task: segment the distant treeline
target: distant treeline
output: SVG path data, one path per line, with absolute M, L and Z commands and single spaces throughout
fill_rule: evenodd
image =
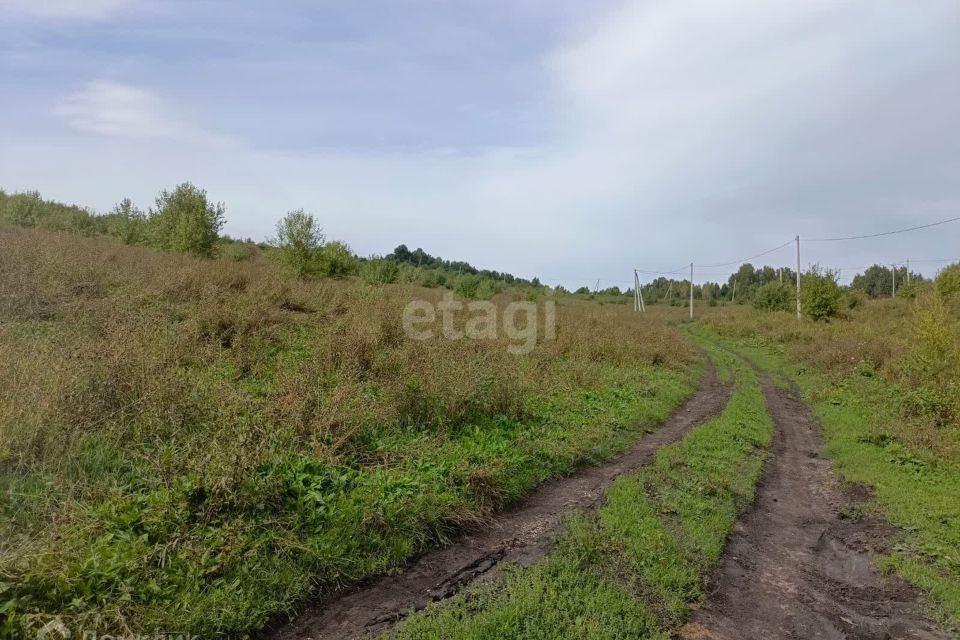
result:
M 233 260 L 248 260 L 264 254 L 276 254 L 279 262 L 300 278 L 357 276 L 372 284 L 408 283 L 450 289 L 467 298 L 488 298 L 512 286 L 533 295 L 546 289 L 537 278 L 527 279 L 503 272 L 478 268 L 465 261 L 448 260 L 402 244 L 386 256 L 359 257 L 343 242 L 327 240 L 314 216 L 301 210 L 288 212 L 277 224 L 277 235 L 268 242 L 235 240 L 220 234 L 225 220 L 225 204 L 211 201 L 205 191 L 188 182 L 158 193 L 153 207 L 144 212 L 126 197 L 110 211 L 101 215 L 88 208 L 43 199 L 37 191 L 9 194 L 0 189 L 0 223 L 87 235 L 107 235 L 129 244 L 206 257 L 218 256 Z M 789 310 L 794 309 L 796 272 L 789 268 L 758 267 L 746 262 L 723 283 L 711 282 L 693 285 L 693 298 L 712 304 L 729 303 L 750 304 L 766 310 Z M 856 304 L 857 296 L 881 297 L 893 294 L 894 273 L 889 266 L 875 265 L 856 275 L 848 288 L 837 284 L 838 274 L 827 270 L 814 269 L 803 275 L 818 283 L 825 279 L 848 297 L 848 304 Z M 645 304 L 687 305 L 691 285 L 689 280 L 659 277 L 642 285 Z M 915 296 L 918 287 L 930 286 L 930 280 L 901 266 L 895 272 L 898 296 Z M 593 291 L 583 286 L 572 293 L 628 303 L 635 291 L 615 286 Z M 566 289 L 557 285 L 555 293 L 568 294 Z
M 466 262 L 445 260 L 431 255 L 419 248 L 412 252 L 402 244 L 386 257 L 359 257 L 345 243 L 327 239 L 315 217 L 302 210 L 288 212 L 276 225 L 276 235 L 267 242 L 234 239 L 221 234 L 226 212 L 224 203 L 210 201 L 206 191 L 187 182 L 158 194 L 153 207 L 145 211 L 126 197 L 107 213 L 99 214 L 92 209 L 45 199 L 36 191 L 9 194 L 0 189 L 0 223 L 72 233 L 85 236 L 104 235 L 113 237 L 127 244 L 145 246 L 165 251 L 242 261 L 268 255 L 295 276 L 304 279 L 321 277 L 344 278 L 356 276 L 371 284 L 410 283 L 428 287 L 446 287 L 468 298 L 488 298 L 511 287 L 532 294 L 545 290 L 537 278 L 529 280 L 506 273 L 477 268 Z
M 433 267 L 460 274 L 470 274 L 501 281 L 511 284 L 520 284 L 536 286 L 541 286 L 539 279 L 535 278 L 529 280 L 506 273 L 485 269 L 478 269 L 465 261 L 450 261 L 431 255 L 420 248 L 411 252 L 405 244 L 401 244 L 385 257 L 386 259 L 419 267 Z

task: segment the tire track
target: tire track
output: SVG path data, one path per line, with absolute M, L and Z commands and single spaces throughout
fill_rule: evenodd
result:
M 740 520 L 728 542 L 722 563 L 713 577 L 707 602 L 678 633 L 683 640 L 732 640 L 815 639 L 884 640 L 892 638 L 935 640 L 950 638 L 922 615 L 915 590 L 900 578 L 882 575 L 871 567 L 871 556 L 883 551 L 896 530 L 876 517 L 856 518 L 858 504 L 870 498 L 865 488 L 843 489 L 834 476 L 829 461 L 823 458 L 819 424 L 797 393 L 778 388 L 764 376 L 762 384 L 767 406 L 775 422 L 774 456 L 767 464 L 753 508 Z
M 572 512 L 596 507 L 601 503 L 606 490 L 617 477 L 652 462 L 658 449 L 680 439 L 692 428 L 720 414 L 730 398 L 733 386 L 720 383 L 714 366 L 710 366 L 697 392 L 655 431 L 642 437 L 632 447 L 609 463 L 581 469 L 569 476 L 545 482 L 516 507 L 493 517 L 483 528 L 468 533 L 454 544 L 425 554 L 414 560 L 400 574 L 373 579 L 357 587 L 336 593 L 321 601 L 295 621 L 266 635 L 274 640 L 308 640 L 345 639 L 369 637 L 400 621 L 412 610 L 420 610 L 432 602 L 450 597 L 474 581 L 495 574 L 498 562 L 505 561 L 527 567 L 548 553 L 561 531 L 565 516 Z

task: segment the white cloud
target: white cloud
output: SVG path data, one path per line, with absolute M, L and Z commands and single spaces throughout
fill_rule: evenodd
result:
M 842 235 L 861 230 L 880 231 L 938 219 L 959 206 L 960 131 L 953 122 L 960 107 L 957 6 L 955 0 L 904 3 L 897 0 L 763 0 L 628 0 L 605 18 L 590 22 L 589 31 L 543 59 L 553 92 L 541 98 L 552 110 L 536 112 L 551 141 L 532 149 L 503 148 L 476 154 L 354 151 L 322 148 L 324 130 L 349 125 L 349 118 L 322 118 L 319 114 L 363 110 L 372 124 L 396 114 L 394 105 L 332 92 L 312 101 L 260 104 L 234 122 L 237 135 L 260 128 L 266 141 L 275 120 L 292 116 L 316 147 L 297 151 L 234 144 L 212 133 L 170 100 L 144 87 L 105 81 L 90 83 L 62 102 L 55 111 L 75 130 L 96 135 L 65 139 L 58 130 L 14 131 L 21 151 L 0 157 L 6 188 L 38 188 L 49 196 L 105 208 L 124 195 L 145 203 L 158 189 L 189 178 L 229 204 L 229 232 L 263 238 L 286 209 L 304 207 L 317 213 L 332 236 L 346 240 L 360 251 L 387 251 L 398 243 L 421 244 L 431 252 L 521 274 L 563 278 L 630 277 L 631 266 L 674 268 L 685 262 L 715 263 L 755 254 L 797 234 Z M 957 243 L 949 234 L 928 233 L 882 239 L 864 245 L 805 247 L 804 258 L 838 266 L 937 255 Z M 301 75 L 293 62 L 286 78 L 281 72 L 270 95 L 280 95 L 285 82 L 331 82 L 336 76 Z M 211 95 L 188 74 L 197 104 L 211 113 L 231 107 Z M 220 95 L 249 80 L 240 68 L 217 79 Z M 347 72 L 328 51 L 306 59 L 327 61 L 333 71 Z M 361 77 L 364 84 L 384 82 L 374 65 Z M 274 51 L 303 61 L 302 49 Z M 452 91 L 441 79 L 429 92 Z M 127 76 L 151 77 L 146 66 Z M 318 109 L 324 99 L 338 109 Z
M 136 8 L 143 3 L 139 0 L 0 0 L 0 13 L 4 14 L 8 19 L 25 19 L 55 21 L 69 21 L 92 22 L 105 20 Z
M 132 85 L 98 79 L 88 83 L 78 91 L 69 96 L 54 108 L 54 114 L 62 118 L 77 131 L 119 138 L 138 140 L 176 142 L 194 145 L 223 145 L 231 143 L 228 138 L 202 129 L 176 113 L 177 109 L 150 90 Z

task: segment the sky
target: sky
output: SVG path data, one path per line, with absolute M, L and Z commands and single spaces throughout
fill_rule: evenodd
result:
M 302 208 L 315 215 L 330 238 L 345 241 L 360 255 L 387 254 L 400 242 L 451 259 L 569 286 L 632 285 L 632 270 L 669 271 L 696 262 L 695 281 L 724 280 L 733 267 L 706 267 L 756 255 L 801 235 L 801 262 L 842 269 L 843 281 L 868 264 L 911 261 L 911 269 L 933 275 L 943 260 L 960 258 L 960 222 L 904 234 L 847 242 L 807 242 L 816 238 L 878 233 L 960 216 L 960 3 L 956 0 L 403 0 L 280 0 L 270 3 L 247 0 L 0 0 L 0 189 L 35 190 L 50 198 L 106 211 L 126 196 L 147 210 L 159 190 L 190 180 L 227 205 L 228 234 L 265 240 L 286 211 Z M 754 262 L 778 266 L 796 265 L 795 246 L 789 245 Z

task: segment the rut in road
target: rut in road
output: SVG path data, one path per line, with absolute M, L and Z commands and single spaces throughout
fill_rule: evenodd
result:
M 475 579 L 492 576 L 501 560 L 525 567 L 546 555 L 560 534 L 565 517 L 572 512 L 597 507 L 602 501 L 606 490 L 617 477 L 652 462 L 658 449 L 680 439 L 694 427 L 720 414 L 732 394 L 732 385 L 720 383 L 715 369 L 710 366 L 697 392 L 655 431 L 643 437 L 628 450 L 607 464 L 584 468 L 569 476 L 544 483 L 516 507 L 495 517 L 480 530 L 472 531 L 451 546 L 423 554 L 397 575 L 383 577 L 319 603 L 296 621 L 275 631 L 271 637 L 275 640 L 307 640 L 364 638 L 380 632 L 404 618 L 410 610 L 420 610 L 432 602 L 452 596 Z
M 721 565 L 713 577 L 707 602 L 678 633 L 684 640 L 716 640 L 833 639 L 864 640 L 949 638 L 921 614 L 916 592 L 900 578 L 882 575 L 871 567 L 871 556 L 885 548 L 895 530 L 875 517 L 854 518 L 856 504 L 870 497 L 864 489 L 844 489 L 833 476 L 830 463 L 823 458 L 819 424 L 797 394 L 777 387 L 763 379 L 764 395 L 776 426 L 773 458 L 768 462 L 753 508 L 740 520 L 729 539 Z

